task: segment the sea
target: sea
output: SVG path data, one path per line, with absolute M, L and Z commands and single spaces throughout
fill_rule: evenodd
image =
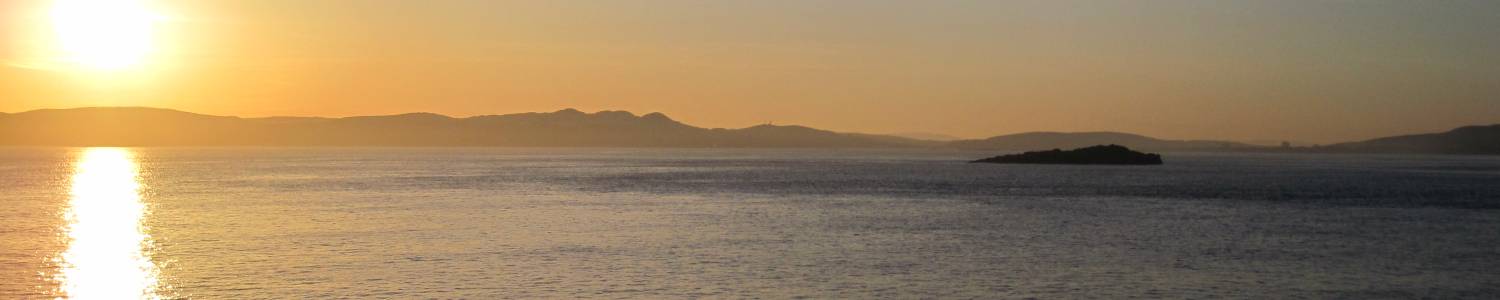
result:
M 986 298 L 1267 298 L 1271 299 L 1500 298 L 1500 156 L 1166 153 L 1162 166 L 1004 165 L 966 162 L 1003 153 L 910 149 L 351 148 L 10 148 L 0 148 L 0 299 L 298 299 L 697 298 Z

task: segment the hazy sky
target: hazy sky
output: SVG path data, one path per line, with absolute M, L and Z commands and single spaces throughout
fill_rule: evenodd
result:
M 0 112 L 84 106 L 151 106 L 222 115 L 350 116 L 421 111 L 463 116 L 562 109 L 659 111 L 690 124 L 711 127 L 742 127 L 768 122 L 872 133 L 929 132 L 974 137 L 1029 131 L 1126 131 L 1162 137 L 1325 142 L 1448 129 L 1459 125 L 1500 123 L 1500 1 L 1306 1 L 1140 1 L 763 1 L 458 1 L 156 0 L 148 5 L 163 18 L 153 27 L 153 51 L 142 65 L 126 71 L 99 72 L 37 67 L 35 50 L 51 33 L 47 0 L 0 0 Z

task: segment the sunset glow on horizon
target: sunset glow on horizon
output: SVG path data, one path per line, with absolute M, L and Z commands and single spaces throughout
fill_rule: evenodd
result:
M 864 133 L 934 133 L 973 138 L 1028 131 L 1122 131 L 1167 138 L 1334 142 L 1500 122 L 1500 62 L 1491 54 L 1500 52 L 1500 1 L 1243 1 L 1216 3 L 1182 0 L 1116 1 L 698 1 L 664 0 L 595 2 L 443 0 L 417 3 L 396 0 L 266 1 L 196 0 L 13 0 L 0 11 L 0 112 L 92 106 L 147 106 L 229 116 L 352 116 L 425 112 L 465 116 L 578 109 L 660 112 L 696 126 L 736 128 L 769 122 Z

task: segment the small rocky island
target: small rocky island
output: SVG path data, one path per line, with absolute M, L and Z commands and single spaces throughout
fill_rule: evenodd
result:
M 972 163 L 1032 164 L 1078 164 L 1101 165 L 1161 165 L 1163 162 L 1160 155 L 1134 151 L 1126 147 L 1118 145 L 1099 145 L 1066 151 L 1058 149 L 1043 151 L 1035 151 L 1018 154 L 1004 155 L 972 161 Z

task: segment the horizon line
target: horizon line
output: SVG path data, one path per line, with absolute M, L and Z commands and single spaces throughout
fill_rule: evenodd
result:
M 1261 145 L 1256 142 L 1268 142 L 1275 141 L 1309 145 L 1322 144 L 1332 144 L 1364 141 L 1386 137 L 1446 132 L 1447 131 L 1426 132 L 1389 133 L 1385 135 L 1369 138 L 1321 143 L 1317 143 L 1287 139 L 1252 139 L 1248 140 L 1207 138 L 1163 138 L 1147 134 L 1112 130 L 1064 131 L 1044 130 L 1019 131 L 990 135 L 976 138 L 937 132 L 912 131 L 896 133 L 874 133 L 823 129 L 806 125 L 792 124 L 776 124 L 769 122 L 740 127 L 702 127 L 679 121 L 660 111 L 638 114 L 632 111 L 607 109 L 590 112 L 570 107 L 551 111 L 534 111 L 457 116 L 434 112 L 420 111 L 402 113 L 340 116 L 307 116 L 285 115 L 249 116 L 208 114 L 172 108 L 145 106 L 82 106 L 67 108 L 41 108 L 15 112 L 0 112 L 0 115 L 13 115 L 45 111 L 59 111 L 93 109 L 139 109 L 167 111 L 211 117 L 224 117 L 242 119 L 303 118 L 314 119 L 326 119 L 331 120 L 368 117 L 391 117 L 409 115 L 433 115 L 456 120 L 483 117 L 529 114 L 552 114 L 572 111 L 587 115 L 596 115 L 601 113 L 622 112 L 638 118 L 653 115 L 659 115 L 674 122 L 689 126 L 708 129 L 739 129 L 763 126 L 790 127 L 801 127 L 846 134 L 879 135 L 906 138 L 915 140 L 942 141 L 983 140 L 996 137 L 1029 134 L 1044 134 L 1048 133 L 1063 134 L 1125 134 L 1170 141 L 1203 141 L 1234 142 L 1252 145 Z M 909 137 L 917 134 L 932 134 L 958 138 L 951 140 L 938 140 Z M 1459 125 L 1450 129 L 1474 126 L 1491 126 L 1500 125 L 1500 121 L 1495 123 Z

